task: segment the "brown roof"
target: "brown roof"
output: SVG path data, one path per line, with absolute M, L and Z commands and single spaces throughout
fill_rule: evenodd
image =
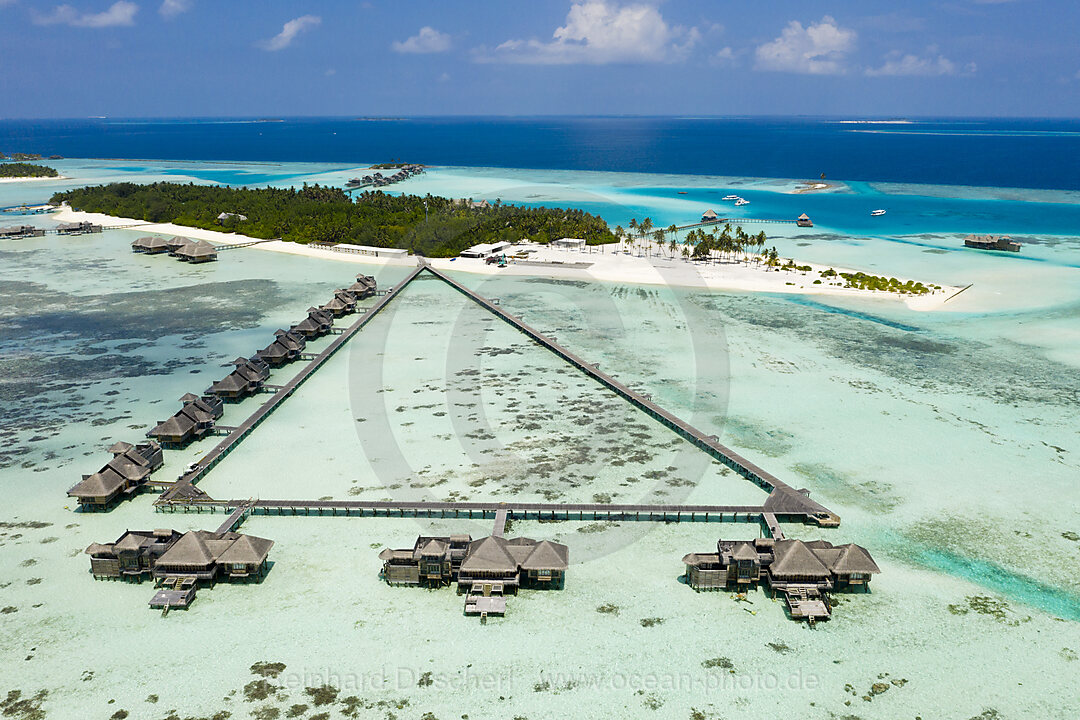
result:
M 566 545 L 544 540 L 536 544 L 529 555 L 521 565 L 523 570 L 566 570 L 568 566 L 568 549 Z
M 161 556 L 158 561 L 158 565 L 186 567 L 203 567 L 211 565 L 215 558 L 200 533 L 196 531 L 190 531 L 182 535 L 180 539 Z
M 770 574 L 777 576 L 800 576 L 825 578 L 830 575 L 829 569 L 825 566 L 805 543 L 799 540 L 784 540 L 776 543 L 774 549 L 774 560 L 770 567 Z
M 246 535 L 240 535 L 217 558 L 217 563 L 228 564 L 238 563 L 251 564 L 260 564 L 265 561 L 274 542 L 267 539 Z
M 881 572 L 879 568 L 866 549 L 856 544 L 839 545 L 840 554 L 831 568 L 833 572 L 838 574 L 857 573 L 868 573 L 875 574 Z
M 513 572 L 518 569 L 518 563 L 511 555 L 506 548 L 506 541 L 502 538 L 489 536 L 470 543 L 460 568 L 461 572 L 490 571 L 502 571 Z
M 734 545 L 731 555 L 734 560 L 748 560 L 757 562 L 759 558 L 757 552 L 749 542 L 741 542 Z

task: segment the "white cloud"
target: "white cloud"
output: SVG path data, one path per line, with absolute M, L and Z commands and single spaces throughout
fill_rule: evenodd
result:
M 45 15 L 32 10 L 32 21 L 38 25 L 53 25 L 62 24 L 76 27 L 99 28 L 134 25 L 134 18 L 139 8 L 135 3 L 124 0 L 120 0 L 101 13 L 81 13 L 71 5 L 65 4 L 55 7 L 52 12 Z
M 797 21 L 791 21 L 777 38 L 756 48 L 755 55 L 756 59 L 755 68 L 759 70 L 790 72 L 808 74 L 841 74 L 845 72 L 846 54 L 854 48 L 857 36 L 856 31 L 840 27 L 831 16 L 825 15 L 821 21 L 804 27 Z
M 267 40 L 261 41 L 258 45 L 268 51 L 278 51 L 289 47 L 295 38 L 301 33 L 320 24 L 322 17 L 311 15 L 305 15 L 289 21 L 284 24 L 281 33 Z
M 710 63 L 714 65 L 724 65 L 734 62 L 735 58 L 735 53 L 730 46 L 726 46 L 713 54 L 709 59 Z
M 669 26 L 656 7 L 639 4 L 623 6 L 604 0 L 579 0 L 570 7 L 564 26 L 555 29 L 550 41 L 512 39 L 501 44 L 492 51 L 481 49 L 475 50 L 475 59 L 480 62 L 507 62 L 529 64 L 584 64 L 639 63 L 672 61 L 684 58 L 700 39 L 698 30 Z
M 954 62 L 941 55 L 934 55 L 932 51 L 926 56 L 920 56 L 895 52 L 886 55 L 884 64 L 878 68 L 867 68 L 865 74 L 869 76 L 932 76 L 955 75 L 959 73 L 959 69 Z M 968 72 L 974 72 L 974 64 L 970 64 L 964 69 Z
M 403 41 L 396 41 L 392 43 L 392 48 L 395 52 L 421 54 L 446 52 L 451 46 L 451 37 L 429 26 L 421 27 L 417 34 Z
M 171 18 L 190 10 L 192 4 L 192 0 L 163 0 L 158 12 L 165 18 Z

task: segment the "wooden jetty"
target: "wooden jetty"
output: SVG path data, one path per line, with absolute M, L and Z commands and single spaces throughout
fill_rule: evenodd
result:
M 394 292 L 382 297 L 363 315 L 340 335 L 336 336 L 326 349 L 319 353 L 292 379 L 278 390 L 248 418 L 238 426 L 223 440 L 196 463 L 192 471 L 185 474 L 159 498 L 156 504 L 178 501 L 191 502 L 184 488 L 196 482 L 226 456 L 283 402 L 287 399 L 318 369 L 388 304 L 395 296 Z M 423 271 L 424 266 L 419 266 L 397 287 L 402 288 Z
M 500 307 L 422 261 L 395 290 L 382 298 L 311 361 L 298 375 L 274 393 L 271 398 L 194 465 L 193 469 L 167 488 L 155 503 L 161 509 L 227 510 L 249 503 L 251 512 L 284 515 L 326 515 L 404 517 L 474 517 L 498 519 L 500 512 L 513 519 L 621 520 L 677 522 L 686 521 L 738 521 L 763 523 L 768 536 L 782 538 L 779 521 L 799 521 L 825 526 L 837 526 L 841 518 L 810 498 L 807 490 L 796 489 L 719 442 L 716 436 L 708 435 L 655 404 L 649 396 L 632 389 Z M 322 500 L 295 500 L 217 501 L 192 487 L 336 352 L 390 302 L 398 292 L 426 270 L 620 396 L 719 461 L 770 493 L 762 506 L 699 506 L 516 503 L 512 506 L 499 503 L 462 503 Z

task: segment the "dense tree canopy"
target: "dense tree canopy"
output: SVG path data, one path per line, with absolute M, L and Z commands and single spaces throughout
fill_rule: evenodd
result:
M 67 201 L 71 206 L 87 211 L 158 222 L 170 222 L 193 227 L 234 231 L 258 238 L 279 238 L 300 243 L 319 242 L 346 243 L 403 248 L 428 257 L 450 257 L 474 244 L 502 240 L 516 242 L 525 238 L 543 244 L 562 237 L 585 238 L 588 244 L 616 242 L 603 219 L 580 210 L 495 204 L 485 207 L 474 207 L 469 203 L 433 196 L 393 196 L 380 192 L 364 192 L 353 200 L 339 188 L 316 185 L 285 189 L 271 188 L 251 189 L 189 184 L 158 183 L 150 184 L 114 183 L 108 185 L 82 188 L 55 194 L 51 202 Z M 219 223 L 220 213 L 244 215 L 247 221 L 232 217 Z
M 12 163 L 11 162 L 0 163 L 0 177 L 55 177 L 59 174 L 54 168 L 42 165 L 18 162 Z

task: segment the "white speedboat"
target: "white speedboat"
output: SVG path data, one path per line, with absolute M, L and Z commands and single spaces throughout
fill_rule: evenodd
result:
M 741 206 L 749 204 L 751 202 L 742 198 L 738 198 L 735 203 L 736 206 Z
M 739 196 L 735 195 L 728 195 L 722 198 L 725 201 L 736 201 L 741 199 Z
M 870 215 L 874 217 L 884 216 L 886 214 L 886 210 L 882 209 L 876 209 L 871 212 Z

